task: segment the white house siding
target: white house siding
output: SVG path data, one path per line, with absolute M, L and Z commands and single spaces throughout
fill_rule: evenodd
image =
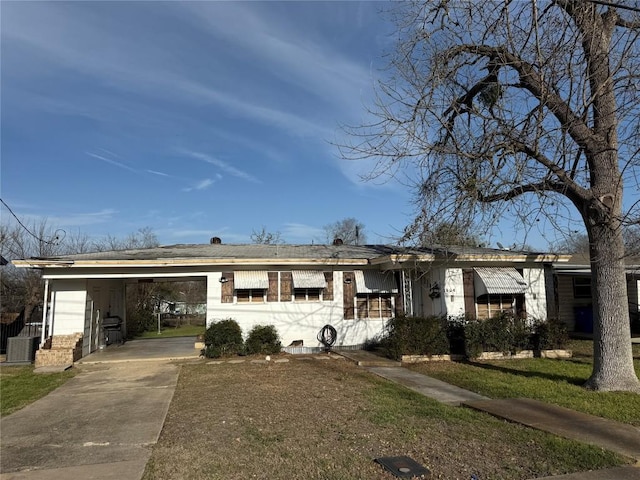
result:
M 463 270 L 460 268 L 447 268 L 444 272 L 444 282 L 439 282 L 441 289 L 441 298 L 444 302 L 445 309 L 444 313 L 450 316 L 456 316 L 465 314 L 465 309 L 463 285 Z
M 343 273 L 337 270 L 334 274 L 334 300 L 329 301 L 303 302 L 298 301 L 247 303 L 221 303 L 221 272 L 207 274 L 207 326 L 216 321 L 231 318 L 237 321 L 246 336 L 254 325 L 273 325 L 279 333 L 283 346 L 288 346 L 294 341 L 302 340 L 305 347 L 317 347 L 321 346 L 317 339 L 317 334 L 325 324 L 331 324 L 337 331 L 337 338 L 335 346 L 348 346 L 359 345 L 383 332 L 387 319 L 358 319 L 348 320 L 344 319 L 343 292 Z
M 84 330 L 86 301 L 87 296 L 86 289 L 87 281 L 84 279 L 75 279 L 73 280 L 60 280 L 52 282 L 50 286 L 51 294 L 51 312 L 50 317 L 53 324 L 53 335 L 64 335 L 83 332 Z
M 527 284 L 527 289 L 525 293 L 525 307 L 528 319 L 536 319 L 545 320 L 547 317 L 546 286 L 544 269 L 540 268 L 534 268 L 532 269 L 523 269 L 523 277 Z

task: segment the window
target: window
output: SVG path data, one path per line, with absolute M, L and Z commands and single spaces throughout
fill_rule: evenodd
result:
M 259 303 L 264 302 L 265 289 L 237 289 L 236 293 L 237 303 Z
M 573 277 L 573 290 L 574 298 L 592 298 L 591 285 L 591 277 Z
M 509 313 L 513 314 L 516 313 L 516 304 L 517 297 L 523 297 L 523 295 L 503 294 L 486 294 L 478 296 L 476 300 L 477 316 L 478 319 L 485 319 L 490 318 L 501 312 Z
M 295 301 L 321 301 L 321 288 L 294 288 L 294 295 Z
M 392 295 L 390 294 L 378 293 L 370 293 L 366 294 L 357 294 L 356 303 L 358 318 L 391 318 L 393 315 L 393 308 Z

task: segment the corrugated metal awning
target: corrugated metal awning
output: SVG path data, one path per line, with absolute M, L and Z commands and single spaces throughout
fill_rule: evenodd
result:
M 397 293 L 398 289 L 396 284 L 395 277 L 393 272 L 383 272 L 375 270 L 355 270 L 356 288 L 356 293 Z
M 234 271 L 234 289 L 268 289 L 269 282 L 268 279 L 268 273 L 265 271 Z
M 323 271 L 313 270 L 292 270 L 292 276 L 293 284 L 294 288 L 325 288 L 326 283 Z
M 527 283 L 519 272 L 514 268 L 495 268 L 484 267 L 480 268 L 474 268 L 475 273 L 474 278 L 475 295 L 478 296 L 486 294 L 521 294 L 525 292 L 527 287 Z

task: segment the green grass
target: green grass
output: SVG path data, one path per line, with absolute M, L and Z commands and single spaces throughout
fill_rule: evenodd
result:
M 174 327 L 165 327 L 161 329 L 161 333 L 158 334 L 157 330 L 144 332 L 136 338 L 166 338 L 173 337 L 196 336 L 205 332 L 205 326 L 184 325 L 186 326 Z
M 448 406 L 380 378 L 343 360 L 303 361 L 290 357 L 290 362 L 279 364 L 182 364 L 177 387 L 158 442 L 154 447 L 143 478 L 221 479 L 236 478 L 387 480 L 393 477 L 372 460 L 377 457 L 407 455 L 431 469 L 433 479 L 471 478 L 520 480 L 607 467 L 628 463 L 626 459 L 602 449 L 501 420 L 470 409 Z
M 640 395 L 624 392 L 597 392 L 586 390 L 582 386 L 589 377 L 592 370 L 591 341 L 580 340 L 571 342 L 570 348 L 574 351 L 574 358 L 563 360 L 535 358 L 531 359 L 456 363 L 450 362 L 435 362 L 414 367 L 417 371 L 473 391 L 492 398 L 507 398 L 526 397 L 540 400 L 594 415 L 640 426 Z M 640 346 L 634 346 L 634 362 L 636 373 L 640 376 Z
M 0 371 L 0 416 L 4 416 L 22 408 L 31 403 L 44 396 L 64 383 L 76 374 L 71 370 L 58 373 L 37 374 L 33 372 L 33 366 L 3 366 Z

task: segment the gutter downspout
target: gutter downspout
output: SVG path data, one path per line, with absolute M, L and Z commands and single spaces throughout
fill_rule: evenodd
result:
M 44 298 L 44 303 L 42 323 L 41 338 L 40 347 L 44 347 L 43 346 L 46 340 L 47 324 L 49 307 L 48 302 L 49 283 L 49 279 L 45 279 Z

